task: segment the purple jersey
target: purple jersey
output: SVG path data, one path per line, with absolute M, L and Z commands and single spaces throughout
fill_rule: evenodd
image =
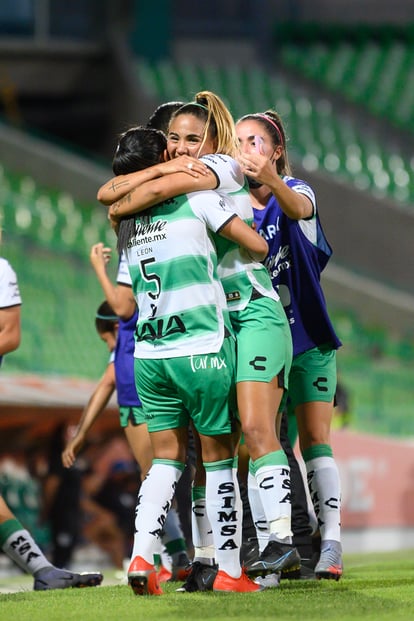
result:
M 285 215 L 273 194 L 264 209 L 254 209 L 254 217 L 258 232 L 265 238 L 269 246 L 269 253 L 264 262 L 269 272 L 273 286 L 279 294 L 288 319 L 292 335 L 294 356 L 317 346 L 330 343 L 335 350 L 341 345 L 328 315 L 325 298 L 320 283 L 320 276 L 333 252 L 324 234 L 316 208 L 315 196 L 309 185 L 301 180 L 286 176 L 282 179 L 291 189 L 307 196 L 313 204 L 314 212 L 311 218 L 304 220 L 294 220 Z
M 134 373 L 134 354 L 135 342 L 134 335 L 138 314 L 134 313 L 132 317 L 126 321 L 120 319 L 114 359 L 117 396 L 118 405 L 121 406 L 139 407 L 141 404 L 136 391 Z
M 141 403 L 137 395 L 135 386 L 134 369 L 135 330 L 138 317 L 138 313 L 136 311 L 133 316 L 127 320 L 120 319 L 119 324 L 118 335 L 115 350 L 115 374 L 118 405 L 120 406 L 140 407 Z M 120 258 L 118 266 L 117 281 L 118 285 L 122 285 L 131 287 L 131 281 L 127 264 L 123 253 Z

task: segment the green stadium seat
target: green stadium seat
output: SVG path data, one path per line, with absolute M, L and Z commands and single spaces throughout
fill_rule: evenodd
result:
M 412 112 L 414 108 L 414 45 L 412 36 L 394 32 L 391 27 L 386 31 L 385 26 L 382 33 L 361 27 L 350 34 L 349 32 L 337 33 L 337 41 L 325 34 L 323 39 L 305 38 L 299 43 L 288 41 L 281 45 L 279 55 L 285 66 L 322 85 L 326 88 L 367 109 L 373 114 L 384 118 L 399 127 L 414 131 L 414 120 Z
M 378 138 L 363 134 L 355 128 L 350 120 L 337 117 L 330 101 L 325 97 L 307 96 L 298 92 L 282 77 L 267 74 L 261 67 L 246 68 L 238 65 L 216 65 L 209 64 L 196 66 L 192 63 L 180 64 L 169 61 L 151 63 L 141 58 L 139 75 L 144 74 L 148 83 L 159 85 L 158 96 L 161 102 L 177 98 L 187 100 L 189 90 L 193 96 L 196 91 L 208 89 L 218 93 L 224 100 L 236 119 L 245 114 L 275 107 L 284 120 L 292 156 L 302 158 L 303 165 L 309 170 L 324 169 L 331 174 L 339 175 L 360 189 L 372 191 L 381 196 L 390 195 L 393 199 L 407 203 L 414 202 L 414 186 L 412 182 L 412 171 L 401 166 L 394 170 L 388 170 L 388 159 L 393 156 L 401 159 L 401 155 L 387 145 L 387 150 Z M 375 85 L 370 73 L 373 67 L 380 67 L 387 72 L 389 67 L 388 57 L 377 44 L 363 42 L 358 53 L 355 46 L 342 43 L 336 46 L 332 59 L 324 58 L 324 48 L 310 46 L 316 60 L 311 55 L 307 63 L 308 72 L 323 65 L 326 75 L 334 71 L 349 78 L 349 88 L 364 93 L 366 98 Z M 296 48 L 290 45 L 291 60 Z M 398 50 L 394 50 L 394 54 L 400 57 Z M 149 80 L 151 71 L 155 77 Z
M 340 42 L 330 55 L 328 48 L 326 51 L 327 56 L 325 73 L 321 75 L 328 87 L 335 90 L 340 84 L 347 85 L 349 82 L 355 70 L 356 58 L 357 54 L 355 48 L 345 41 L 346 42 Z

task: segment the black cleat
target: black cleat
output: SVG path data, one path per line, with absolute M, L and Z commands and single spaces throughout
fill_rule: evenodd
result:
M 254 560 L 248 561 L 245 565 L 245 570 L 249 575 L 258 576 L 263 576 L 270 573 L 287 572 L 300 570 L 301 559 L 299 554 L 295 547 L 290 544 L 285 544 L 272 540 L 268 544 L 259 557 Z
M 188 575 L 184 584 L 175 591 L 180 592 L 212 591 L 215 578 L 218 572 L 218 565 L 210 565 L 204 564 L 198 561 L 192 563 L 190 572 Z
M 34 578 L 34 590 L 47 590 L 71 588 L 78 588 L 98 586 L 102 583 L 103 575 L 98 572 L 94 572 L 76 573 L 53 567 L 37 572 Z

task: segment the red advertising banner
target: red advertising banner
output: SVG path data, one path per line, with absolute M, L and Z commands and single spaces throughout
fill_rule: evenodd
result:
M 331 443 L 340 472 L 342 491 L 342 529 L 350 529 L 396 527 L 414 527 L 414 440 L 407 441 L 341 430 L 332 432 Z

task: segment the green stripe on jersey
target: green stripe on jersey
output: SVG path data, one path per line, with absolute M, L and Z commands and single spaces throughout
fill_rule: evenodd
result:
M 148 291 L 149 286 L 153 294 L 157 294 L 158 290 L 158 282 L 162 283 L 163 292 L 175 291 L 196 284 L 199 286 L 205 284 L 210 284 L 211 280 L 210 272 L 217 279 L 215 260 L 211 262 L 211 256 L 184 255 L 174 259 L 174 263 L 170 260 L 147 263 L 145 271 L 148 276 L 146 280 L 142 276 L 142 266 L 131 266 L 130 271 L 132 280 L 136 283 L 138 293 Z
M 209 229 L 216 230 L 226 222 L 228 215 L 221 207 L 221 197 L 215 192 L 205 191 L 181 196 L 165 202 L 136 218 L 134 236 L 128 244 L 127 258 L 134 292 L 139 312 L 136 336 L 135 356 L 142 358 L 166 358 L 219 352 L 222 345 L 226 326 L 231 331 L 231 323 L 223 289 L 218 277 L 216 252 Z

